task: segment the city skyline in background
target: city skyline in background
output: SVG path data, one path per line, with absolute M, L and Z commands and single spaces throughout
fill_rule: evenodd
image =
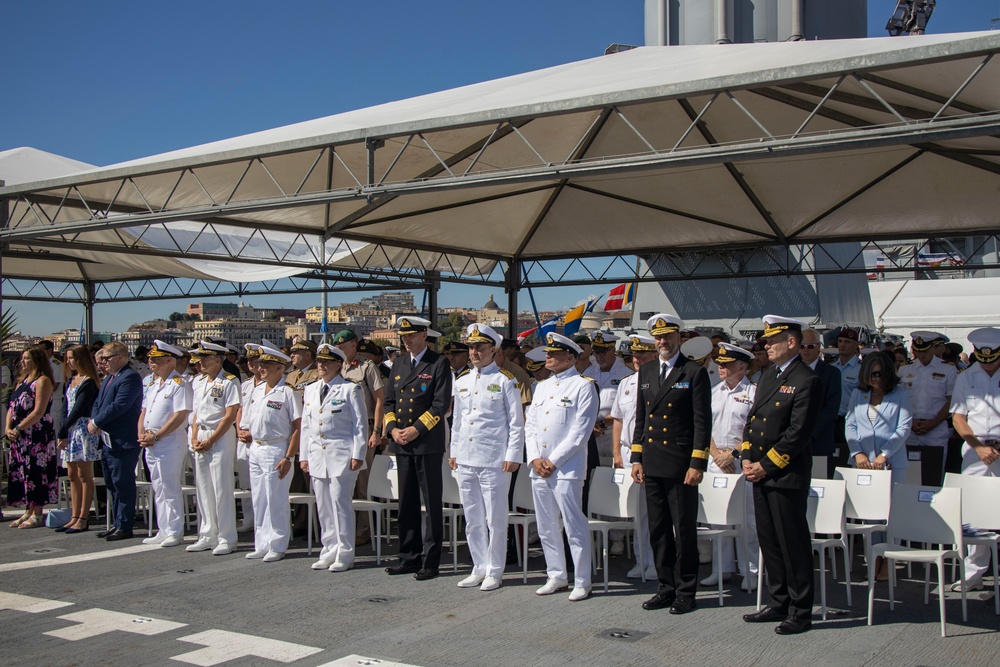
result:
M 38 30 L 9 30 L 0 46 L 0 59 L 17 65 L 6 70 L 5 81 L 23 103 L 7 103 L 0 129 L 0 150 L 28 146 L 101 166 L 337 113 L 601 55 L 609 43 L 643 43 L 643 0 L 614 3 L 585 0 L 538 3 L 514 0 L 498 11 L 492 6 L 448 0 L 427 5 L 389 1 L 372 7 L 313 2 L 284 6 L 252 0 L 235 5 L 183 1 L 164 6 L 117 2 L 59 5 L 16 3 L 4 9 L 10 26 L 38 26 Z M 185 310 L 188 303 L 206 300 L 240 302 L 241 298 L 192 298 L 95 305 L 95 331 L 122 331 L 131 324 Z M 928 33 L 986 30 L 1000 13 L 1000 0 L 939 0 Z M 18 315 L 18 328 L 30 336 L 81 326 L 83 305 L 5 301 Z M 506 308 L 506 295 L 495 288 L 444 283 L 438 295 L 439 307 L 477 308 L 492 295 Z M 539 310 L 565 310 L 614 286 L 543 288 L 532 295 Z M 306 308 L 319 305 L 321 296 L 317 294 L 242 297 L 243 302 L 260 308 Z M 882 36 L 895 0 L 868 0 L 869 36 Z M 329 293 L 330 306 L 378 294 L 374 292 Z M 518 310 L 531 309 L 531 299 L 525 290 L 519 295 Z M 413 294 L 418 308 L 425 298 L 422 291 Z

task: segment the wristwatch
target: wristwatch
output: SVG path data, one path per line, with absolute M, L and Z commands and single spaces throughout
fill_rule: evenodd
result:
M 290 463 L 294 464 L 294 457 L 284 456 L 286 457 L 282 457 L 282 460 L 286 460 Z

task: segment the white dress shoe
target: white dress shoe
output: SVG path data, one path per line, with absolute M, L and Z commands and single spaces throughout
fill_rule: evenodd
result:
M 276 562 L 282 560 L 286 554 L 283 552 L 278 552 L 270 551 L 262 558 L 263 562 Z
M 500 588 L 501 584 L 501 579 L 497 577 L 488 576 L 483 579 L 482 585 L 480 587 L 480 591 L 491 591 Z
M 213 555 L 225 555 L 235 552 L 236 546 L 224 542 L 220 542 L 212 551 Z
M 756 574 L 752 574 L 744 578 L 741 587 L 745 591 L 751 593 L 757 590 L 758 582 L 758 577 Z
M 568 581 L 565 579 L 549 578 L 544 585 L 536 590 L 536 595 L 550 595 L 562 590 L 568 589 Z
M 650 566 L 646 568 L 645 577 L 646 581 L 658 581 L 658 576 L 656 571 L 655 566 Z
M 205 539 L 199 539 L 194 543 L 187 546 L 185 550 L 188 552 L 197 552 L 210 550 L 215 548 L 216 545 L 211 540 Z
M 183 539 L 178 536 L 169 536 L 160 542 L 160 547 L 164 548 L 178 546 L 183 543 Z
M 590 585 L 585 587 L 574 587 L 568 598 L 571 601 L 581 601 L 590 597 L 591 593 L 591 589 Z
M 625 552 L 625 546 L 623 540 L 615 540 L 617 541 L 612 541 L 609 550 L 609 554 L 614 556 L 623 555 Z
M 626 579 L 641 579 L 643 571 L 639 564 L 635 564 L 626 574 Z
M 718 573 L 713 572 L 711 575 L 700 581 L 701 586 L 717 586 L 719 581 L 719 577 Z M 724 573 L 722 576 L 722 581 L 725 582 L 729 581 L 731 578 L 731 573 Z
M 479 587 L 485 579 L 485 575 L 470 574 L 470 575 L 458 582 L 457 586 L 461 588 L 470 588 Z
M 315 562 L 311 565 L 311 569 L 316 570 L 328 570 L 333 563 L 334 562 L 329 560 L 321 558 Z
M 254 526 L 251 522 L 250 524 L 245 524 L 238 526 L 237 531 L 239 533 L 246 533 L 254 531 Z
M 262 559 L 268 554 L 268 550 L 263 549 L 261 550 L 256 550 L 246 554 L 245 558 L 253 560 L 254 559 Z
M 346 563 L 339 561 L 337 561 L 329 566 L 328 570 L 331 572 L 343 572 L 349 570 L 353 568 L 353 563 Z
M 950 586 L 950 590 L 953 592 L 961 592 L 963 584 L 964 583 L 966 592 L 981 590 L 983 589 L 983 583 L 981 579 L 977 581 L 968 581 L 970 582 L 957 581 Z
M 142 540 L 142 544 L 146 544 L 148 545 L 155 544 L 159 544 L 163 542 L 167 537 L 158 533 L 154 535 L 146 538 Z

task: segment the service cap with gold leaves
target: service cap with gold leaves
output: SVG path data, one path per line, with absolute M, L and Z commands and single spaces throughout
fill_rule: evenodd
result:
M 569 338 L 560 334 L 549 332 L 546 337 L 546 345 L 544 349 L 549 352 L 568 351 L 578 356 L 583 352 L 582 348 Z
M 161 358 L 171 356 L 179 358 L 185 355 L 186 351 L 157 339 L 154 342 L 148 353 L 148 357 L 153 358 Z
M 481 324 L 475 323 L 468 326 L 466 340 L 467 344 L 486 343 L 496 346 L 501 345 L 503 337 L 491 327 Z
M 716 364 L 732 363 L 730 362 L 741 361 L 749 363 L 753 360 L 753 356 L 750 352 L 739 346 L 723 342 L 719 343 L 720 351 L 719 355 L 715 358 Z
M 260 355 L 260 351 L 261 345 L 253 343 L 246 343 L 244 346 L 245 351 L 245 355 L 248 359 L 251 358 L 258 358 Z
M 287 364 L 291 362 L 291 358 L 279 350 L 274 348 L 262 345 L 260 348 L 260 356 L 259 358 L 261 362 L 275 362 L 283 364 Z
M 699 335 L 683 343 L 680 347 L 680 351 L 684 356 L 697 363 L 702 363 L 708 356 L 711 352 L 714 346 L 709 338 Z
M 185 350 L 190 358 L 190 362 L 193 364 L 199 363 L 201 360 L 201 356 L 198 355 L 198 348 L 189 350 Z
M 911 343 L 914 350 L 921 352 L 926 351 L 938 343 L 945 343 L 949 342 L 949 338 L 941 333 L 933 331 L 921 330 L 910 333 Z
M 226 346 L 219 345 L 206 340 L 202 340 L 196 349 L 191 352 L 199 357 L 214 356 L 222 356 L 226 354 L 228 350 Z
M 315 355 L 317 351 L 317 345 L 314 341 L 306 339 L 300 339 L 290 347 L 290 351 L 294 352 L 299 351 L 306 351 L 311 352 Z
M 323 361 L 336 361 L 347 362 L 346 354 L 332 344 L 326 343 L 322 343 L 317 347 L 316 359 Z
M 660 313 L 650 317 L 647 321 L 647 328 L 652 336 L 668 334 L 677 332 L 684 327 L 684 321 L 675 315 L 664 313 Z
M 265 338 L 262 338 L 260 344 L 261 346 L 268 347 L 275 349 L 279 349 L 283 346 L 272 342 Z
M 630 350 L 633 352 L 644 352 L 655 351 L 656 349 L 655 339 L 650 336 L 639 334 L 632 334 L 630 337 Z
M 448 341 L 443 347 L 442 351 L 446 354 L 459 353 L 468 353 L 469 349 L 469 345 L 459 341 Z
M 364 353 L 379 357 L 383 356 L 383 349 L 371 340 L 363 339 L 358 345 L 358 354 Z
M 414 316 L 405 316 L 398 319 L 396 323 L 396 331 L 401 335 L 407 335 L 429 330 L 430 324 L 430 320 Z
M 968 335 L 968 339 L 975 349 L 974 354 L 975 359 L 980 363 L 987 364 L 991 364 L 1000 359 L 1000 329 L 996 328 L 982 328 L 971 331 Z
M 595 349 L 604 350 L 614 348 L 619 339 L 616 335 L 610 332 L 598 331 L 592 335 L 592 345 Z
M 544 367 L 546 351 L 544 347 L 535 347 L 525 353 L 526 363 L 526 369 L 530 372 L 534 372 Z
M 762 337 L 765 338 L 777 335 L 788 331 L 801 333 L 802 329 L 805 327 L 805 323 L 799 320 L 777 315 L 765 315 L 762 319 L 765 325 L 765 329 Z

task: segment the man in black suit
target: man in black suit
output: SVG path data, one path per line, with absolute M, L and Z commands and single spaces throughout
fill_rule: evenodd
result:
M 822 405 L 823 393 L 819 378 L 800 358 L 803 323 L 789 318 L 769 315 L 763 318 L 766 326 L 763 336 L 769 359 L 774 363 L 762 374 L 744 432 L 742 459 L 743 472 L 753 485 L 754 508 L 759 541 L 767 574 L 770 601 L 765 609 L 742 617 L 748 622 L 781 621 L 775 630 L 778 634 L 797 634 L 810 629 L 813 603 L 813 564 L 811 540 L 806 514 L 812 467 L 811 443 L 815 425 Z
M 831 479 L 837 464 L 834 457 L 834 451 L 836 447 L 834 432 L 841 399 L 841 373 L 835 368 L 821 359 L 822 340 L 816 329 L 803 329 L 800 354 L 801 360 L 815 372 L 820 380 L 823 397 L 820 412 L 813 431 L 812 440 L 812 456 L 827 456 L 826 477 Z
M 642 604 L 647 611 L 670 606 L 671 614 L 683 614 L 695 608 L 695 596 L 698 580 L 699 555 L 697 545 L 698 486 L 708 463 L 712 424 L 711 401 L 711 383 L 706 369 L 680 353 L 680 331 L 684 322 L 674 315 L 658 314 L 648 319 L 647 326 L 656 343 L 658 358 L 639 367 L 636 420 L 631 453 L 633 480 L 644 485 L 647 502 L 650 537 L 659 585 L 657 594 Z
M 136 499 L 135 469 L 141 452 L 137 434 L 138 419 L 142 409 L 143 392 L 141 379 L 138 373 L 128 365 L 129 359 L 128 350 L 122 342 L 115 341 L 103 347 L 98 353 L 99 367 L 106 375 L 94 404 L 88 429 L 90 433 L 102 435 L 104 457 L 102 461 L 105 481 L 110 498 L 107 512 L 113 519 L 108 530 L 97 533 L 98 537 L 113 541 L 132 538 Z
M 442 484 L 442 468 L 446 439 L 446 425 L 441 423 L 450 405 L 453 376 L 446 358 L 427 347 L 426 340 L 430 321 L 417 317 L 401 317 L 397 323 L 397 330 L 406 350 L 395 359 L 386 387 L 385 410 L 385 436 L 390 440 L 389 453 L 396 455 L 399 484 L 399 507 L 398 526 L 400 538 L 399 563 L 386 569 L 391 576 L 413 572 L 417 581 L 437 577 L 443 540 Z M 422 519 L 421 498 L 426 509 L 426 519 Z

